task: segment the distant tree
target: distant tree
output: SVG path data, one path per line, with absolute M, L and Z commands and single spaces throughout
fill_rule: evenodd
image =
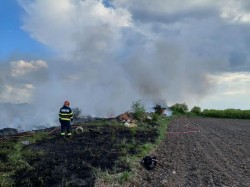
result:
M 191 112 L 196 114 L 199 115 L 201 114 L 201 108 L 198 106 L 194 106 L 191 110 Z
M 174 114 L 179 114 L 177 113 L 184 114 L 187 112 L 188 112 L 188 108 L 187 104 L 183 103 L 182 104 L 178 103 L 174 104 L 174 105 L 170 107 Z
M 231 109 L 220 110 L 210 109 L 206 109 L 202 112 L 203 114 L 203 116 L 207 117 L 224 118 L 243 119 L 250 119 L 250 110 Z

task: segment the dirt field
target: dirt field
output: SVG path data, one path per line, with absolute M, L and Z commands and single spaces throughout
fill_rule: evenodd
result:
M 244 120 L 222 119 L 204 118 L 177 118 L 170 123 L 166 140 L 162 143 L 158 149 L 153 152 L 159 161 L 159 163 L 153 170 L 149 171 L 142 168 L 138 169 L 137 180 L 131 185 L 149 187 L 184 186 L 232 186 L 243 187 L 250 186 L 250 120 Z

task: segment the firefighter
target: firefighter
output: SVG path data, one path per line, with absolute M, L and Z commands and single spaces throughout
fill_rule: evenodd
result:
M 71 130 L 71 123 L 73 120 L 73 114 L 72 109 L 68 106 L 70 106 L 70 102 L 69 101 L 65 101 L 63 107 L 60 109 L 59 114 L 59 120 L 61 124 L 61 135 L 64 136 L 65 136 L 65 135 L 70 137 L 72 135 Z

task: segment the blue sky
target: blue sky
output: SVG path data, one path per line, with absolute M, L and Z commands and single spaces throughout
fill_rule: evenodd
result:
M 24 55 L 33 56 L 42 56 L 49 55 L 50 51 L 47 47 L 42 44 L 31 38 L 27 32 L 25 32 L 21 29 L 22 21 L 22 17 L 24 14 L 24 10 L 19 6 L 17 1 L 15 0 L 1 0 L 0 7 L 0 24 L 1 22 L 0 31 L 0 59 L 5 60 L 3 59 L 9 58 L 15 55 L 19 55 L 24 56 Z
M 250 47 L 249 43 L 250 33 L 250 0 L 198 0 L 191 0 L 187 1 L 179 0 L 105 0 L 59 0 L 1 0 L 0 7 L 0 103 L 33 103 L 39 110 L 42 102 L 44 107 L 51 110 L 43 114 L 42 119 L 53 119 L 64 100 L 70 100 L 73 106 L 81 108 L 83 113 L 97 116 L 104 115 L 117 114 L 129 110 L 133 101 L 141 99 L 149 106 L 161 101 L 165 101 L 167 105 L 184 102 L 190 107 L 199 106 L 203 109 L 207 108 L 222 109 L 229 108 L 250 109 Z M 41 111 L 38 110 L 34 117 L 40 116 Z

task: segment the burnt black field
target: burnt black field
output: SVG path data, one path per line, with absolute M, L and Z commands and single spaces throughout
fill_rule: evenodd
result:
M 95 186 L 95 179 L 94 170 L 97 168 L 105 171 L 116 172 L 130 171 L 131 169 L 128 163 L 121 160 L 124 156 L 138 154 L 140 151 L 139 146 L 146 143 L 154 143 L 158 135 L 157 129 L 136 129 L 128 128 L 122 125 L 89 125 L 79 124 L 84 128 L 84 132 L 81 134 L 74 134 L 73 137 L 69 138 L 60 137 L 58 131 L 54 131 L 50 138 L 42 140 L 34 144 L 29 145 L 24 148 L 25 150 L 34 152 L 34 156 L 29 156 L 25 158 L 29 166 L 18 169 L 12 177 L 16 186 Z

